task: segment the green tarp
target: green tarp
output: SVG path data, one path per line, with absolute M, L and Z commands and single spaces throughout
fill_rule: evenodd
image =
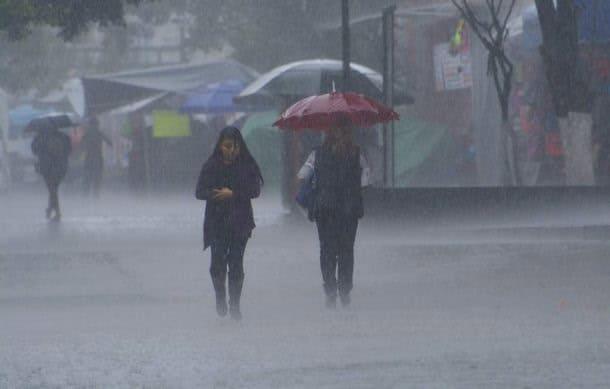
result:
M 433 187 L 458 186 L 463 185 L 470 180 L 469 161 L 472 157 L 459 137 L 454 136 L 448 127 L 442 125 L 420 121 L 412 118 L 404 117 L 396 125 L 395 149 L 396 153 L 396 178 L 395 182 L 398 187 Z
M 274 111 L 267 111 L 265 112 L 255 113 L 249 116 L 247 120 L 243 124 L 241 131 L 244 138 L 249 137 L 253 131 L 263 129 L 272 130 L 277 132 L 277 128 L 273 127 L 273 123 L 279 118 L 279 114 Z
M 431 154 L 439 144 L 448 131 L 447 128 L 434 124 L 425 122 L 409 117 L 404 117 L 399 121 L 395 123 L 395 171 L 398 184 L 408 185 L 412 174 L 428 159 L 431 157 Z
M 404 117 L 399 121 L 395 123 L 395 161 L 396 185 L 401 186 L 419 185 L 422 175 L 430 174 L 429 170 L 438 170 L 438 166 L 448 163 L 445 158 L 453 152 L 456 146 L 453 142 L 448 129 L 440 125 L 425 122 L 409 117 Z M 279 116 L 277 112 L 270 111 L 252 114 L 242 126 L 242 133 L 252 153 L 259 163 L 266 180 L 270 183 L 279 183 L 281 175 L 281 157 L 282 147 L 280 130 L 272 126 Z
M 253 156 L 258 162 L 265 180 L 266 185 L 274 187 L 279 186 L 282 175 L 282 156 L 281 158 L 282 148 L 281 133 L 276 127 L 271 126 L 278 118 L 278 113 L 273 111 L 267 111 L 250 115 L 243 125 L 241 131 L 248 147 Z

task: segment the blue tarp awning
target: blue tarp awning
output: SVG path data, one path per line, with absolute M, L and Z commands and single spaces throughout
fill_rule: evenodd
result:
M 233 98 L 241 92 L 245 87 L 245 83 L 241 80 L 228 80 L 223 82 L 211 84 L 205 84 L 188 93 L 184 102 L 180 108 L 181 113 L 191 113 L 218 114 L 239 112 L 243 109 L 237 107 L 234 103 Z
M 579 10 L 579 38 L 581 42 L 601 43 L 610 41 L 610 1 L 606 0 L 576 0 L 575 2 Z

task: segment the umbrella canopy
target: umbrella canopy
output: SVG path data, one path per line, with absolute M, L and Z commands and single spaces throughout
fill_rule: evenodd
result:
M 277 67 L 262 75 L 243 90 L 235 99 L 238 104 L 260 106 L 271 108 L 281 99 L 292 101 L 308 96 L 332 92 L 334 84 L 336 90 L 343 91 L 343 81 L 342 62 L 337 60 L 323 59 L 315 59 L 290 63 Z M 351 63 L 351 91 L 363 94 L 379 100 L 383 99 L 383 79 L 381 75 L 372 69 L 355 63 Z M 406 100 L 397 97 L 397 103 Z
M 287 109 L 273 125 L 280 128 L 298 130 L 303 129 L 326 130 L 337 127 L 349 126 L 354 127 L 369 127 L 377 124 L 399 119 L 398 113 L 378 102 L 365 96 L 349 92 L 344 93 L 332 92 L 328 94 L 309 97 L 299 101 Z
M 241 109 L 234 104 L 233 97 L 240 93 L 245 88 L 245 83 L 240 80 L 229 80 L 223 82 L 204 85 L 188 93 L 183 104 L 180 108 L 180 112 L 194 114 L 198 113 L 215 114 L 239 112 Z
M 31 120 L 47 115 L 52 114 L 52 110 L 45 110 L 37 109 L 32 106 L 28 104 L 24 104 L 17 107 L 9 111 L 9 123 L 10 121 L 9 133 L 11 137 L 18 137 L 19 135 L 28 124 Z
M 51 114 L 53 115 L 44 116 L 31 120 L 28 124 L 24 129 L 24 132 L 35 132 L 48 130 L 53 129 L 58 129 L 72 127 L 79 125 L 73 118 L 66 114 Z

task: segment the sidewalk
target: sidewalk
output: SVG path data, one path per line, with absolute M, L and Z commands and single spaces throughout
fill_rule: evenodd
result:
M 604 387 L 610 380 L 610 328 L 608 324 L 610 286 L 609 245 L 606 241 L 570 239 L 573 231 L 604 220 L 603 208 L 558 215 L 538 212 L 492 220 L 471 218 L 389 219 L 368 214 L 361 224 L 356 245 L 355 285 L 350 309 L 326 310 L 319 267 L 319 251 L 315 225 L 301 217 L 288 219 L 274 197 L 265 197 L 254 202 L 257 225 L 246 251 L 242 323 L 217 318 L 209 275 L 209 251 L 201 252 L 202 203 L 185 193 L 144 198 L 104 193 L 98 202 L 66 194 L 62 223 L 48 223 L 43 216 L 45 193 L 22 193 L 0 198 L 0 313 L 0 387 L 75 387 L 366 388 L 549 388 Z M 539 240 L 537 231 L 552 231 Z M 570 231 L 566 240 L 562 228 Z

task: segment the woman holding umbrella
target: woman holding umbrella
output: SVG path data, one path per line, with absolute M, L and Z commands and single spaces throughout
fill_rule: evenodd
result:
M 320 262 L 327 308 L 336 308 L 337 293 L 343 306 L 350 305 L 350 293 L 353 286 L 354 246 L 359 219 L 363 217 L 364 211 L 361 186 L 368 185 L 369 168 L 358 147 L 352 140 L 352 130 L 348 125 L 331 129 L 327 134 L 322 146 L 312 152 L 298 174 L 299 179 L 306 179 L 315 175 L 315 195 L 308 213 L 309 219 L 316 222 L 320 246 Z
M 241 320 L 240 301 L 244 277 L 243 258 L 247 242 L 255 225 L 253 215 L 251 200 L 259 196 L 263 179 L 258 165 L 250 153 L 239 130 L 234 127 L 227 127 L 222 130 L 212 155 L 204 164 L 200 173 L 196 189 L 196 199 L 207 201 L 205 210 L 204 231 L 204 250 L 211 246 L 211 261 L 210 272 L 216 296 L 216 309 L 219 316 L 225 316 L 228 310 L 234 320 Z M 229 306 L 227 308 L 225 284 L 228 275 Z
M 72 149 L 70 137 L 59 131 L 59 128 L 64 128 L 74 125 L 66 115 L 45 117 L 31 121 L 25 129 L 26 132 L 35 131 L 36 133 L 31 145 L 31 149 L 33 153 L 38 159 L 36 166 L 37 172 L 42 175 L 48 190 L 49 196 L 48 205 L 45 212 L 47 218 L 55 221 L 59 221 L 61 216 L 58 191 L 60 185 L 68 170 L 68 159 Z
M 312 153 L 299 173 L 299 178 L 306 180 L 313 176 L 314 182 L 313 197 L 309 204 L 309 219 L 316 222 L 320 245 L 320 262 L 327 308 L 335 308 L 338 294 L 343 306 L 349 305 L 351 301 L 350 295 L 353 285 L 354 255 L 354 246 L 359 220 L 364 214 L 362 191 L 361 186 L 367 184 L 368 168 L 360 153 L 360 148 L 352 141 L 352 127 L 366 127 L 382 122 L 399 119 L 397 113 L 375 101 L 358 94 L 333 92 L 325 95 L 309 97 L 296 103 L 285 111 L 275 125 L 281 128 L 296 130 L 309 128 L 327 131 L 323 144 Z

